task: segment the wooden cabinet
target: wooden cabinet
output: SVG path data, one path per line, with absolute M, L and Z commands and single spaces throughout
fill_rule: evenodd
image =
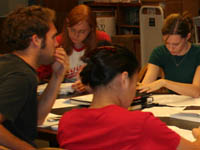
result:
M 118 13 L 117 21 L 118 33 L 121 34 L 139 34 L 139 10 L 141 6 L 141 3 L 124 3 L 120 4 L 119 5 L 117 9 L 117 15 Z
M 139 34 L 139 10 L 141 6 L 141 3 L 136 2 L 134 3 L 114 3 L 90 2 L 85 2 L 85 4 L 86 4 L 92 8 L 92 10 L 98 13 L 102 11 L 103 12 L 111 12 L 116 18 L 116 28 L 117 34 Z
M 199 15 L 200 7 L 200 1 L 198 0 L 191 0 L 193 1 L 185 0 L 142 0 L 142 5 L 159 5 L 163 6 L 164 10 L 165 17 L 172 13 L 183 13 L 185 11 L 189 11 L 187 12 L 191 13 L 192 17 L 198 16 Z
M 182 5 L 183 3 L 183 11 L 189 11 L 192 15 L 193 17 L 197 16 L 200 16 L 200 0 L 191 0 L 193 1 L 185 0 L 181 0 L 183 1 Z

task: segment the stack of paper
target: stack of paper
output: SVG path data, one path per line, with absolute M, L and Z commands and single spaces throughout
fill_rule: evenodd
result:
M 45 119 L 42 125 L 37 126 L 39 127 L 43 127 L 44 128 L 49 127 L 54 130 L 57 130 L 58 129 L 58 125 L 59 121 L 62 116 L 63 115 L 52 114 L 54 113 L 49 113 Z M 72 107 L 76 107 L 78 105 L 70 104 L 69 99 L 56 99 L 56 100 L 53 106 L 53 109 L 62 108 Z
M 57 115 L 55 114 L 49 113 L 45 119 L 42 125 L 37 126 L 39 127 L 43 127 L 43 128 L 47 127 L 51 127 L 52 129 L 57 130 L 58 124 L 61 117 L 61 115 Z
M 69 99 L 56 99 L 56 100 L 52 108 L 54 109 L 58 108 L 62 108 L 73 107 L 78 106 L 74 104 L 71 104 Z

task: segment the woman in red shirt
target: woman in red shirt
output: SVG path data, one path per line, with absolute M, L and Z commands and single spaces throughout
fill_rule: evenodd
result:
M 84 91 L 84 87 L 78 79 L 77 81 L 77 76 L 84 63 L 82 62 L 81 58 L 85 56 L 89 52 L 96 47 L 98 41 L 104 40 L 111 41 L 111 40 L 107 33 L 100 31 L 96 30 L 97 25 L 95 13 L 91 11 L 91 9 L 86 5 L 79 5 L 75 7 L 74 7 L 67 16 L 65 22 L 63 29 L 63 32 L 59 35 L 58 35 L 56 39 L 59 44 L 59 46 L 61 46 L 66 50 L 67 54 L 69 57 L 69 68 L 70 68 L 66 73 L 66 74 L 65 78 L 69 81 L 73 82 L 76 81 L 74 85 L 72 86 L 78 91 Z M 48 80 L 51 75 L 51 65 L 47 66 L 41 66 L 38 70 L 38 75 L 40 80 L 43 81 L 48 81 Z

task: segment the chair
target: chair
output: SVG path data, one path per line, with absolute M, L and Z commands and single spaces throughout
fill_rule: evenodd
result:
M 145 64 L 147 65 L 143 65 L 145 66 L 141 68 L 138 74 L 138 82 L 142 82 L 143 79 L 146 73 L 147 69 L 147 66 L 149 65 Z

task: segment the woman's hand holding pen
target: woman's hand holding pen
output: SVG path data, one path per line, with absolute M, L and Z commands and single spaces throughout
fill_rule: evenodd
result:
M 148 93 L 158 90 L 163 87 L 164 87 L 165 81 L 165 79 L 160 79 L 158 80 L 157 80 L 151 83 L 147 84 L 137 83 L 137 88 L 136 89 L 141 93 L 145 92 Z
M 85 64 L 81 66 L 78 72 L 77 79 L 77 80 L 73 85 L 72 83 L 72 88 L 76 91 L 80 93 L 87 91 L 88 91 L 87 87 L 86 86 L 82 84 L 80 76 L 80 73 L 85 66 L 87 64 Z

